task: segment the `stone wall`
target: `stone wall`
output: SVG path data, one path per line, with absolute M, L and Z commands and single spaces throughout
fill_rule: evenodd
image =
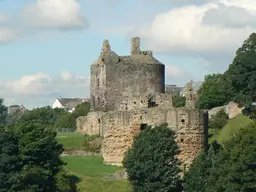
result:
M 229 117 L 229 119 L 231 119 L 242 113 L 242 109 L 243 111 L 244 107 L 239 107 L 238 104 L 232 101 L 231 101 L 226 105 L 222 106 L 213 108 L 208 111 L 210 119 L 213 115 L 216 115 L 219 111 L 223 109 Z
M 100 126 L 96 123 L 93 124 L 100 115 L 94 112 L 89 113 L 86 122 L 87 126 L 80 128 L 80 132 L 90 134 L 98 132 L 99 128 L 102 136 L 103 136 L 102 152 L 105 164 L 120 165 L 126 151 L 132 145 L 134 136 L 140 133 L 142 127 L 147 125 L 154 126 L 167 123 L 169 127 L 175 131 L 177 135 L 177 141 L 181 151 L 179 157 L 182 161 L 184 165 L 189 165 L 192 161 L 204 147 L 205 137 L 205 133 L 203 127 L 202 113 L 200 113 L 194 109 L 186 108 L 171 108 L 160 106 L 156 107 L 126 111 L 112 111 L 100 114 L 101 118 Z

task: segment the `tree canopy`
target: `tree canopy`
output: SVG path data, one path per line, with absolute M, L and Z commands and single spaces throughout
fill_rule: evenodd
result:
M 1 127 L 0 138 L 0 184 L 0 191 L 15 191 L 19 192 L 24 191 L 46 191 L 53 192 L 60 191 L 67 192 L 72 191 L 72 186 L 60 188 L 59 182 L 67 181 L 64 183 L 70 183 L 66 174 L 63 173 L 63 166 L 64 164 L 60 158 L 60 155 L 64 150 L 62 145 L 57 143 L 56 137 L 56 133 L 37 124 L 29 123 L 23 123 L 8 129 Z
M 7 108 L 3 103 L 4 100 L 1 98 L 0 99 L 0 126 L 5 124 L 6 123 L 7 113 Z
M 127 170 L 128 176 L 133 186 L 134 192 L 152 192 L 159 191 L 166 192 L 179 191 L 179 177 L 180 169 L 179 167 L 180 163 L 177 157 L 179 150 L 177 145 L 174 139 L 174 132 L 165 126 L 164 125 L 153 128 L 149 127 L 142 131 L 138 136 L 134 138 L 134 142 L 132 146 L 128 151 L 125 157 L 123 162 L 124 166 Z
M 232 100 L 244 106 L 250 106 L 252 102 L 256 101 L 256 45 L 256 33 L 252 33 L 244 42 L 241 47 L 237 50 L 234 58 L 228 69 L 226 70 L 224 74 L 213 74 L 205 76 L 204 82 L 202 86 L 198 91 L 199 95 L 199 99 L 196 105 L 200 108 L 208 109 L 219 106 L 223 105 Z

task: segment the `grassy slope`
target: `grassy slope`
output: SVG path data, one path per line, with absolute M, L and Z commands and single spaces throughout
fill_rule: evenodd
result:
M 71 174 L 77 176 L 80 180 L 78 184 L 78 188 L 80 192 L 130 192 L 132 191 L 128 182 L 121 180 L 114 180 L 104 179 L 103 177 L 108 174 L 113 174 L 120 168 L 115 166 L 110 166 L 103 164 L 103 160 L 102 157 L 92 156 L 70 156 L 68 157 L 63 157 L 63 160 L 67 163 L 66 168 Z M 64 145 L 64 149 L 80 149 L 83 147 L 84 139 L 84 135 L 77 133 L 58 133 L 57 138 L 58 142 Z
M 123 180 L 114 180 L 104 179 L 104 176 L 115 173 L 119 168 L 120 167 L 115 166 L 111 166 L 103 164 L 103 160 L 102 157 L 92 156 L 80 157 L 82 156 L 74 156 L 70 157 L 63 157 L 63 160 L 67 163 L 66 168 L 70 173 L 80 178 L 80 182 L 78 184 L 78 190 L 82 192 L 131 192 L 131 190 L 130 186 L 128 182 Z
M 69 133 L 59 133 L 57 134 L 57 138 L 58 142 L 64 145 L 64 148 L 68 150 L 73 149 L 82 149 L 83 147 L 84 139 L 84 135 L 79 133 L 73 132 Z
M 221 144 L 229 139 L 231 135 L 232 135 L 238 131 L 241 128 L 249 124 L 249 123 L 253 121 L 248 117 L 241 114 L 236 117 L 228 121 L 228 124 L 226 125 L 212 137 L 209 139 L 209 143 L 211 143 L 215 140 L 216 140 Z

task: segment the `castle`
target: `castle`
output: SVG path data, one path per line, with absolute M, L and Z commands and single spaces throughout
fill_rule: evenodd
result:
M 131 38 L 131 52 L 129 56 L 119 56 L 112 50 L 108 41 L 104 41 L 101 53 L 99 57 L 91 66 L 91 86 L 90 90 L 91 104 L 91 110 L 88 115 L 77 119 L 77 128 L 79 132 L 85 133 L 91 135 L 98 134 L 103 137 L 101 150 L 105 164 L 121 165 L 125 153 L 132 144 L 134 136 L 149 125 L 153 127 L 162 124 L 166 124 L 176 132 L 177 138 L 176 139 L 180 148 L 181 152 L 179 156 L 184 166 L 189 165 L 207 143 L 207 115 L 202 111 L 195 110 L 191 83 L 187 83 L 186 107 L 180 108 L 174 108 L 172 105 L 172 99 L 171 95 L 165 94 L 165 65 L 154 58 L 152 51 L 140 51 L 140 37 Z

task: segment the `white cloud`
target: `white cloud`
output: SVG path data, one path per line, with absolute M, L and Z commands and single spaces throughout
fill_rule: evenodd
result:
M 177 67 L 168 65 L 165 65 L 165 75 L 168 76 L 175 77 L 179 77 L 184 76 L 185 72 L 181 69 Z
M 0 44 L 5 43 L 7 43 L 11 41 L 16 38 L 17 34 L 16 36 L 15 32 L 7 25 L 10 20 L 8 16 L 8 15 L 5 14 L 0 12 Z
M 7 43 L 13 40 L 17 37 L 16 33 L 11 29 L 7 27 L 1 27 L 0 25 L 0 44 L 5 43 Z
M 206 59 L 214 69 L 221 67 L 224 63 L 212 63 L 214 58 L 226 56 L 225 61 L 230 57 L 232 57 L 236 50 L 249 35 L 256 30 L 256 21 L 255 17 L 256 13 L 256 0 L 221 0 L 217 3 L 206 3 L 202 5 L 189 5 L 170 9 L 169 11 L 157 14 L 152 21 L 150 27 L 146 27 L 137 29 L 137 33 L 146 40 L 146 46 L 156 52 L 172 54 L 190 55 Z M 229 63 L 226 63 L 226 68 Z
M 77 77 L 68 71 L 64 71 L 59 75 L 54 77 L 47 75 L 43 73 L 39 73 L 31 75 L 27 75 L 20 78 L 21 79 L 17 79 L 6 81 L 0 81 L 0 89 L 1 87 L 0 97 L 4 97 L 6 105 L 13 104 L 23 104 L 29 107 L 41 106 L 51 104 L 57 96 L 68 97 L 85 97 L 89 95 L 89 78 L 81 76 Z
M 80 5 L 77 0 L 37 0 L 34 3 L 26 5 L 24 9 L 21 14 L 21 18 L 22 17 L 24 22 L 29 26 L 31 26 L 39 28 L 56 28 L 61 29 L 78 28 L 82 28 L 87 26 L 87 23 L 85 18 L 82 13 Z

